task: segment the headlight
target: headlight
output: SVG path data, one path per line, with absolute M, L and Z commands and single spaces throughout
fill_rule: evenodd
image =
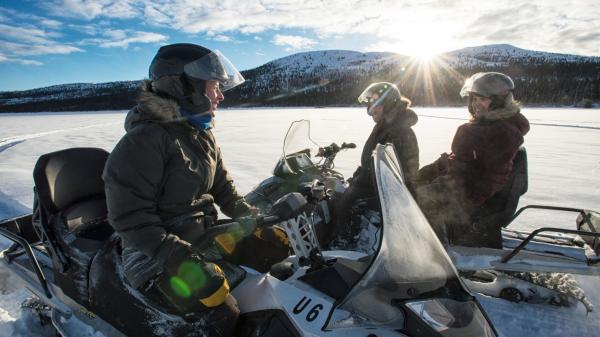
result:
M 495 333 L 482 313 L 474 301 L 470 301 L 462 302 L 449 299 L 429 299 L 425 300 L 414 301 L 406 303 L 406 307 L 414 313 L 424 322 L 443 336 L 488 337 L 496 337 Z

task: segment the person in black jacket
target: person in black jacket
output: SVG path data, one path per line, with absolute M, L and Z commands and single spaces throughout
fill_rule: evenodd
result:
M 410 107 L 411 101 L 402 96 L 396 84 L 385 82 L 378 82 L 370 85 L 364 90 L 358 98 L 359 102 L 367 105 L 367 113 L 372 117 L 375 124 L 363 148 L 360 165 L 353 174 L 348 188 L 334 207 L 337 218 L 333 237 L 347 235 L 352 232 L 350 221 L 351 217 L 351 209 L 360 198 L 364 200 L 373 207 L 377 193 L 371 165 L 371 156 L 377 144 L 393 144 L 394 148 L 402 169 L 406 185 L 410 192 L 414 194 L 414 184 L 419 170 L 419 149 L 416 136 L 412 128 L 418 121 L 417 115 Z
M 266 241 L 256 244 L 252 242 L 254 235 L 236 241 L 234 246 L 222 247 L 227 256 L 199 246 L 207 229 L 216 223 L 217 212 L 214 204 L 218 205 L 224 214 L 233 218 L 250 215 L 258 210 L 251 207 L 237 191 L 227 170 L 212 130 L 218 105 L 224 98 L 222 92 L 244 82 L 243 77 L 221 53 L 193 44 L 174 44 L 161 47 L 150 65 L 149 78 L 141 84 L 137 104 L 127 115 L 125 122 L 126 133 L 115 147 L 107 161 L 103 175 L 107 200 L 109 222 L 121 239 L 122 247 L 122 262 L 125 279 L 132 287 L 141 291 L 151 301 L 168 304 L 180 315 L 195 314 L 202 326 L 204 334 L 212 336 L 232 336 L 239 312 L 235 298 L 229 292 L 229 280 L 219 264 L 224 260 L 236 263 L 243 258 L 247 261 L 252 258 L 258 270 L 264 272 L 273 263 L 287 257 L 288 247 L 277 247 L 277 242 Z M 259 232 L 254 236 L 260 237 L 266 233 Z

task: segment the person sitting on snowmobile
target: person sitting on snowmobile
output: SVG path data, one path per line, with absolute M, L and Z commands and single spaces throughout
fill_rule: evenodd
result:
M 217 262 L 221 257 L 237 263 L 242 259 L 255 259 L 247 264 L 265 272 L 271 264 L 288 256 L 288 247 L 277 244 L 277 240 L 261 241 L 252 236 L 242 239 L 228 256 L 197 250 L 194 245 L 202 236 L 204 231 L 216 222 L 217 214 L 214 203 L 218 204 L 225 215 L 235 217 L 249 215 L 254 211 L 238 193 L 226 168 L 212 131 L 216 109 L 224 97 L 222 92 L 241 84 L 245 79 L 221 53 L 193 44 L 173 44 L 160 47 L 149 68 L 149 79 L 141 84 L 137 104 L 127 115 L 125 121 L 126 133 L 118 143 L 108 158 L 103 175 L 106 193 L 109 221 L 122 240 L 122 262 L 126 281 L 152 301 L 169 307 L 182 316 L 193 312 L 200 321 L 205 321 L 207 336 L 228 336 L 232 334 L 239 312 L 236 301 L 229 292 L 228 280 Z
M 354 173 L 348 188 L 341 197 L 339 202 L 335 205 L 337 221 L 334 236 L 349 232 L 351 209 L 358 199 L 363 199 L 370 203 L 378 194 L 374 189 L 374 179 L 371 169 L 371 156 L 377 144 L 392 143 L 402 167 L 406 185 L 410 191 L 414 194 L 413 183 L 417 176 L 419 165 L 419 149 L 416 136 L 412 128 L 418 121 L 417 115 L 410 107 L 411 101 L 402 95 L 396 84 L 385 82 L 376 82 L 368 86 L 358 97 L 359 102 L 367 105 L 367 114 L 372 117 L 375 124 L 363 148 L 361 156 L 361 163 Z
M 417 194 L 419 205 L 443 242 L 454 243 L 458 240 L 469 242 L 473 245 L 484 244 L 485 237 L 493 235 L 486 228 L 483 233 L 471 229 L 471 216 L 475 210 L 502 188 L 507 181 L 513 165 L 513 160 L 529 129 L 529 122 L 520 112 L 520 106 L 513 96 L 514 84 L 511 78 L 505 74 L 494 72 L 486 72 L 473 74 L 465 83 L 460 92 L 460 96 L 468 98 L 468 110 L 471 116 L 469 122 L 459 126 L 453 139 L 450 154 L 444 153 L 433 163 L 419 169 Z

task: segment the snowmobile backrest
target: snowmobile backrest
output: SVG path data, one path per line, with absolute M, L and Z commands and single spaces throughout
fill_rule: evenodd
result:
M 34 181 L 41 201 L 48 210 L 53 213 L 65 208 L 80 200 L 92 198 L 98 196 L 104 196 L 104 185 L 101 177 L 108 154 L 105 150 L 97 148 L 72 148 L 42 155 L 38 160 L 34 169 Z
M 481 217 L 483 217 L 497 214 L 501 214 L 502 223 L 501 226 L 504 227 L 513 216 L 517 208 L 520 197 L 525 194 L 528 188 L 527 155 L 525 148 L 521 147 L 518 151 L 513 160 L 513 165 L 512 170 L 502 190 L 499 191 L 483 204 L 477 213 Z
M 496 248 L 502 248 L 502 243 L 501 228 L 509 224 L 517 208 L 521 196 L 527 192 L 528 186 L 528 169 L 526 148 L 521 147 L 518 151 L 513 160 L 513 165 L 512 170 L 504 187 L 489 199 L 475 211 L 471 217 L 470 235 L 465 235 L 465 233 L 456 233 L 451 240 L 454 244 L 468 246 L 482 246 Z
M 69 231 L 78 231 L 84 229 L 91 229 L 97 225 L 103 224 L 107 214 L 105 198 L 104 185 L 101 177 L 108 154 L 105 150 L 97 148 L 72 148 L 42 155 L 36 163 L 33 174 L 36 191 L 40 208 L 49 217 L 60 212 L 65 216 Z

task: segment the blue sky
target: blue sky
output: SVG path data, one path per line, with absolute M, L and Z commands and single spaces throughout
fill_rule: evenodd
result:
M 45 0 L 1 0 L 0 5 L 0 91 L 28 89 L 57 84 L 79 82 L 100 82 L 141 79 L 147 76 L 147 67 L 155 52 L 161 45 L 178 42 L 190 42 L 221 50 L 241 71 L 296 52 L 329 49 L 344 49 L 360 51 L 389 51 L 409 55 L 423 56 L 470 46 L 498 43 L 509 43 L 527 49 L 587 55 L 600 55 L 600 1 L 590 0 L 534 1 L 516 0 L 475 1 L 469 0 L 423 0 L 393 1 L 369 0 L 358 1 L 346 0 L 261 1 L 161 0 Z

